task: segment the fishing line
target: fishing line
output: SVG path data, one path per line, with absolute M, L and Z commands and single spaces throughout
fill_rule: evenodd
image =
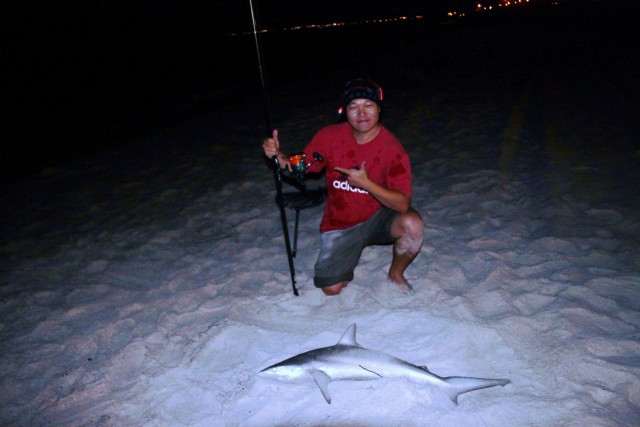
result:
M 253 0 L 249 0 L 250 6 L 254 37 L 257 55 L 259 72 L 263 96 L 266 124 L 268 136 L 271 136 L 273 130 L 271 116 L 269 96 L 267 85 L 266 75 L 263 63 L 263 55 L 258 28 L 258 20 L 257 5 L 254 4 Z

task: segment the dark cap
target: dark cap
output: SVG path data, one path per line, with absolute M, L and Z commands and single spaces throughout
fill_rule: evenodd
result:
M 346 107 L 353 100 L 362 98 L 371 100 L 375 102 L 380 106 L 382 106 L 383 96 L 383 92 L 382 87 L 372 80 L 368 79 L 355 79 L 347 82 L 344 87 L 341 95 L 340 104 L 338 111 L 338 114 L 343 114 Z

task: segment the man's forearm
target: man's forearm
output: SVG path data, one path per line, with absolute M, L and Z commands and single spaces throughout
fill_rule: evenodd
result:
M 388 189 L 373 182 L 374 181 L 370 181 L 366 188 L 362 188 L 365 190 L 372 196 L 378 200 L 381 204 L 390 209 L 402 213 L 406 213 L 410 206 L 410 198 L 400 191 Z

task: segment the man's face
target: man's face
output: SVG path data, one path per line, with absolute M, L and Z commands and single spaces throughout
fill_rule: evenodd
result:
M 346 114 L 348 123 L 353 127 L 355 131 L 365 133 L 375 128 L 379 121 L 380 109 L 379 105 L 375 102 L 371 100 L 363 98 L 359 98 L 351 101 L 346 108 Z

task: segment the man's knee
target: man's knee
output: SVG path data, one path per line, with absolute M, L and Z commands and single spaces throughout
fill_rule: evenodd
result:
M 392 226 L 392 235 L 397 238 L 408 237 L 414 240 L 418 240 L 422 241 L 424 234 L 424 222 L 421 215 L 415 209 L 410 209 L 409 211 L 396 217 Z

